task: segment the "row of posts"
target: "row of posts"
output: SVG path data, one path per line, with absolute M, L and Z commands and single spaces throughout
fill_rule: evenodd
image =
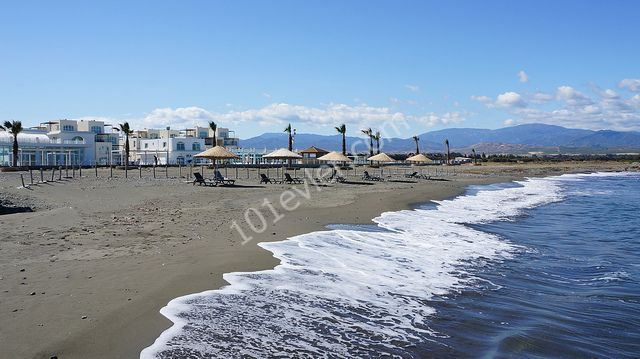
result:
M 434 167 L 432 175 L 427 167 L 427 176 L 431 175 L 436 176 L 448 176 L 456 174 L 454 167 L 446 167 L 442 168 Z M 70 179 L 75 178 L 77 169 L 79 177 L 82 177 L 82 166 L 64 167 L 65 174 L 64 179 Z M 400 174 L 405 175 L 414 170 L 412 169 L 403 168 L 401 172 L 397 167 L 388 167 L 388 175 L 398 175 Z M 54 181 L 56 176 L 56 169 L 58 173 L 58 180 L 62 180 L 63 166 L 52 168 L 50 181 Z M 344 171 L 342 175 L 349 176 L 358 177 L 358 169 L 354 165 L 350 170 Z M 285 168 L 275 167 L 275 178 L 283 179 L 286 170 Z M 29 182 L 31 186 L 35 184 L 34 179 L 33 168 L 29 168 Z M 193 176 L 193 165 L 187 166 L 190 170 L 186 174 L 189 181 Z M 40 183 L 45 183 L 43 167 L 39 169 L 40 179 Z M 183 165 L 178 165 L 179 178 L 183 178 Z M 142 166 L 138 165 L 138 177 L 143 179 Z M 157 177 L 156 166 L 152 166 L 152 175 L 155 180 Z M 168 166 L 164 166 L 164 177 L 169 179 Z M 235 171 L 235 179 L 239 179 L 239 167 L 234 167 Z M 249 167 L 245 167 L 246 175 L 246 179 L 250 179 L 250 174 Z M 113 178 L 113 166 L 109 166 L 109 178 Z M 204 165 L 200 165 L 200 173 L 205 177 L 205 170 Z M 98 166 L 94 165 L 95 178 L 98 178 Z M 129 167 L 125 165 L 125 178 L 128 178 Z M 269 178 L 270 167 L 266 167 L 265 174 Z M 380 168 L 379 175 L 384 177 L 384 168 Z M 228 177 L 228 168 L 224 167 L 224 176 Z M 21 181 L 24 188 L 25 182 L 24 177 L 21 173 Z M 297 177 L 297 172 L 299 168 L 294 168 L 294 177 Z M 261 167 L 257 167 L 258 177 L 261 172 Z M 420 174 L 424 176 L 424 169 L 420 169 Z M 360 176 L 364 171 L 362 169 Z

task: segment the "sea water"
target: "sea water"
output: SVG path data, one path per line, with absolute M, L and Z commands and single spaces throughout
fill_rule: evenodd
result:
M 610 174 L 601 173 L 529 179 L 507 184 L 471 187 L 466 194 L 453 199 L 434 202 L 412 210 L 385 213 L 374 219 L 376 226 L 343 226 L 293 237 L 284 241 L 259 244 L 282 262 L 275 269 L 257 272 L 225 274 L 227 287 L 174 299 L 160 312 L 175 323 L 141 354 L 142 358 L 285 357 L 395 357 L 416 358 L 432 356 L 481 357 L 550 357 L 632 357 L 640 354 L 640 191 L 640 175 L 629 173 Z

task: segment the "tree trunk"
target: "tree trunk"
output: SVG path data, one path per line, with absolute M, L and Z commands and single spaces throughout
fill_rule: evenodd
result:
M 18 134 L 14 135 L 13 148 L 12 147 L 13 155 L 13 167 L 15 167 L 17 166 L 18 158 L 18 144 L 17 135 Z
M 374 152 L 373 147 L 373 139 L 374 138 L 370 137 L 370 149 L 369 147 L 370 152 L 370 156 L 373 156 Z
M 345 157 L 346 155 L 346 134 L 344 133 L 342 133 L 342 152 Z

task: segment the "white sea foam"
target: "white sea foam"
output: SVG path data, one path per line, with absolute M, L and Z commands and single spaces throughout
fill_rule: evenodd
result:
M 223 288 L 174 299 L 160 312 L 175 323 L 152 344 L 140 354 L 142 358 L 169 357 L 261 357 L 284 356 L 313 357 L 394 356 L 411 357 L 410 344 L 436 339 L 429 327 L 429 316 L 436 314 L 428 302 L 433 298 L 474 284 L 473 271 L 477 266 L 510 257 L 516 247 L 508 241 L 465 225 L 512 219 L 525 209 L 560 200 L 562 196 L 561 177 L 520 181 L 520 186 L 494 190 L 481 190 L 476 193 L 438 202 L 436 208 L 386 212 L 373 220 L 387 231 L 367 231 L 339 229 L 309 233 L 280 242 L 260 243 L 262 247 L 272 252 L 282 263 L 272 270 L 248 273 L 228 273 L 223 278 L 231 284 Z

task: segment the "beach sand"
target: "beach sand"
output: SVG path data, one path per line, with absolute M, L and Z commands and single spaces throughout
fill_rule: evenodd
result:
M 117 178 L 109 179 L 109 170 L 101 169 L 97 179 L 93 170 L 83 170 L 83 177 L 33 186 L 29 189 L 19 188 L 20 173 L 0 173 L 0 201 L 35 208 L 33 212 L 0 215 L 0 346 L 3 356 L 14 358 L 135 358 L 143 348 L 150 345 L 171 323 L 158 312 L 172 298 L 224 286 L 222 273 L 237 271 L 253 271 L 271 268 L 278 264 L 271 254 L 257 246 L 258 242 L 283 240 L 294 235 L 322 229 L 332 223 L 371 223 L 371 219 L 383 212 L 409 208 L 415 204 L 451 197 L 462 193 L 468 185 L 509 181 L 529 176 L 605 170 L 622 170 L 624 165 L 613 162 L 567 162 L 559 164 L 458 166 L 440 170 L 438 176 L 448 181 L 420 180 L 369 184 L 329 184 L 319 190 L 310 187 L 310 199 L 293 190 L 295 198 L 290 204 L 300 203 L 297 209 L 289 212 L 279 204 L 282 193 L 295 187 L 302 190 L 302 185 L 258 185 L 256 171 L 239 170 L 237 187 L 212 187 L 193 186 L 178 176 L 178 168 L 169 169 L 169 178 L 164 178 L 164 169 L 157 172 L 158 179 L 151 179 L 151 169 L 145 169 L 141 180 L 137 169 L 130 171 L 128 180 L 120 169 L 113 172 Z M 245 221 L 245 213 L 250 207 L 259 210 L 268 224 L 262 234 L 252 233 Z M 239 232 L 231 227 L 234 219 L 252 239 L 245 244 Z M 270 200 L 281 219 L 273 224 L 274 215 L 263 203 Z M 412 172 L 411 168 L 385 169 L 400 179 L 405 171 Z M 235 170 L 230 169 L 226 175 L 235 179 Z M 260 223 L 254 213 L 250 218 L 256 223 Z M 371 169 L 371 174 L 378 174 L 380 169 Z M 431 166 L 428 170 L 433 176 L 435 168 Z

